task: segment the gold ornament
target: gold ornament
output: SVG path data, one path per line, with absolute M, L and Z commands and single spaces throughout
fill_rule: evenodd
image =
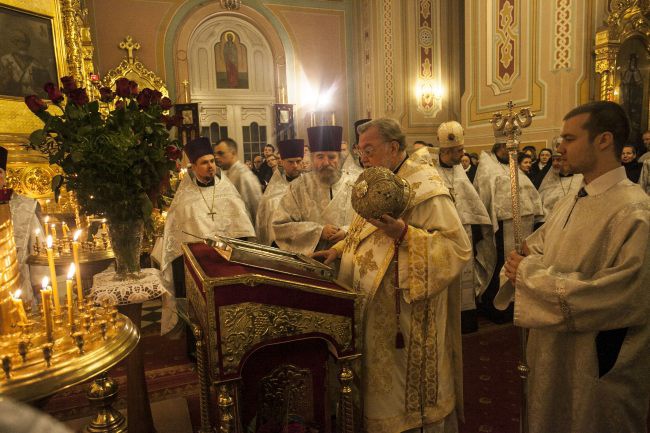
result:
M 384 167 L 372 167 L 365 170 L 358 178 L 353 189 L 352 198 L 352 206 L 359 215 L 366 219 L 379 219 L 383 214 L 388 214 L 395 218 L 399 218 L 407 208 L 412 196 L 412 189 L 409 183 L 404 179 L 396 175 L 388 169 Z

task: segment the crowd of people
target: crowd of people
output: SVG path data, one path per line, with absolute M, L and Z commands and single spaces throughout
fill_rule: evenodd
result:
M 200 138 L 186 147 L 194 175 L 183 180 L 169 212 L 165 229 L 163 270 L 179 296 L 183 296 L 183 267 L 172 265 L 179 259 L 184 230 L 205 236 L 214 234 L 247 239 L 312 256 L 329 264 L 338 260 L 338 281 L 359 294 L 361 319 L 363 416 L 366 432 L 409 432 L 424 426 L 426 432 L 457 432 L 457 419 L 462 419 L 462 359 L 460 333 L 476 330 L 478 313 L 497 323 L 511 322 L 531 330 L 528 351 L 531 370 L 528 406 L 531 432 L 607 431 L 646 432 L 650 369 L 648 234 L 650 223 L 650 200 L 636 181 L 648 192 L 650 158 L 645 153 L 641 164 L 626 141 L 630 133 L 626 115 L 618 104 L 600 101 L 578 107 L 567 114 L 561 132 L 549 150 L 526 146 L 518 157 L 521 226 L 513 227 L 507 136 L 496 134 L 492 148 L 478 155 L 464 152 L 464 130 L 457 121 L 444 122 L 437 130 L 436 146 L 419 141 L 407 153 L 406 138 L 398 123 L 390 119 L 362 119 L 355 124 L 355 142 L 349 152 L 343 146 L 341 126 L 308 127 L 308 140 L 295 139 L 268 146 L 248 164 L 240 163 L 236 143 L 228 138 L 214 144 Z M 351 196 L 356 178 L 367 167 L 384 167 L 410 183 L 415 194 L 404 214 L 366 220 L 352 211 Z M 520 252 L 513 245 L 514 231 L 520 230 L 526 241 Z M 644 133 L 645 144 L 650 151 L 650 133 Z

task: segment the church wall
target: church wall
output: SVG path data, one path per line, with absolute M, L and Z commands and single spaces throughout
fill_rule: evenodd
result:
M 462 122 L 466 129 L 466 147 L 470 150 L 486 148 L 492 144 L 492 131 L 489 120 L 494 112 L 505 109 L 506 103 L 511 100 L 519 107 L 530 107 L 535 115 L 532 125 L 522 133 L 521 146 L 532 144 L 539 148 L 551 146 L 552 137 L 559 134 L 563 117 L 571 108 L 590 99 L 593 94 L 592 54 L 595 29 L 595 16 L 601 12 L 596 3 L 585 0 L 535 0 L 528 2 L 515 0 L 468 1 L 465 11 L 467 49 L 465 53 L 465 80 L 467 84 L 462 101 Z
M 188 44 L 193 29 L 210 16 L 219 15 L 240 18 L 259 28 L 261 33 L 267 38 L 274 57 L 272 98 L 275 102 L 280 100 L 280 86 L 287 97 L 287 102 L 295 105 L 297 135 L 305 138 L 310 111 L 315 109 L 316 95 L 305 91 L 320 92 L 321 110 L 335 112 L 337 124 L 344 127 L 344 137 L 348 135 L 348 125 L 352 123 L 350 107 L 355 105 L 354 78 L 352 71 L 352 54 L 349 48 L 353 42 L 352 10 L 354 2 L 350 0 L 338 1 L 313 0 L 309 1 L 284 0 L 269 2 L 258 0 L 244 0 L 240 10 L 231 12 L 223 10 L 217 1 L 208 3 L 197 0 L 87 0 L 96 48 L 96 62 L 100 75 L 119 64 L 125 53 L 117 47 L 127 34 L 142 45 L 136 56 L 146 66 L 163 78 L 173 98 L 178 102 L 184 102 L 183 80 L 190 78 L 188 72 Z M 323 96 L 330 97 L 330 104 L 322 104 Z M 267 122 L 272 123 L 269 109 Z

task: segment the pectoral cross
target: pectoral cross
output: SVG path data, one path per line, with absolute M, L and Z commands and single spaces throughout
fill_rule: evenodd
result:
M 216 212 L 212 211 L 207 213 L 210 217 L 211 215 L 211 220 L 214 221 L 214 215 L 216 215 Z

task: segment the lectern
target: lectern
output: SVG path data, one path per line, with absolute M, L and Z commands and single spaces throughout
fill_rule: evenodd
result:
M 303 425 L 304 431 L 334 432 L 331 420 L 333 408 L 337 407 L 338 432 L 354 433 L 351 361 L 360 356 L 355 345 L 355 294 L 335 284 L 324 266 L 305 257 L 246 242 L 230 240 L 225 244 L 213 246 L 203 243 L 191 243 L 183 246 L 187 295 L 197 344 L 197 361 L 201 386 L 201 431 L 210 431 L 210 391 L 217 390 L 218 432 L 281 432 Z M 338 405 L 331 401 L 331 395 L 338 399 Z M 328 378 L 337 375 L 339 383 Z

